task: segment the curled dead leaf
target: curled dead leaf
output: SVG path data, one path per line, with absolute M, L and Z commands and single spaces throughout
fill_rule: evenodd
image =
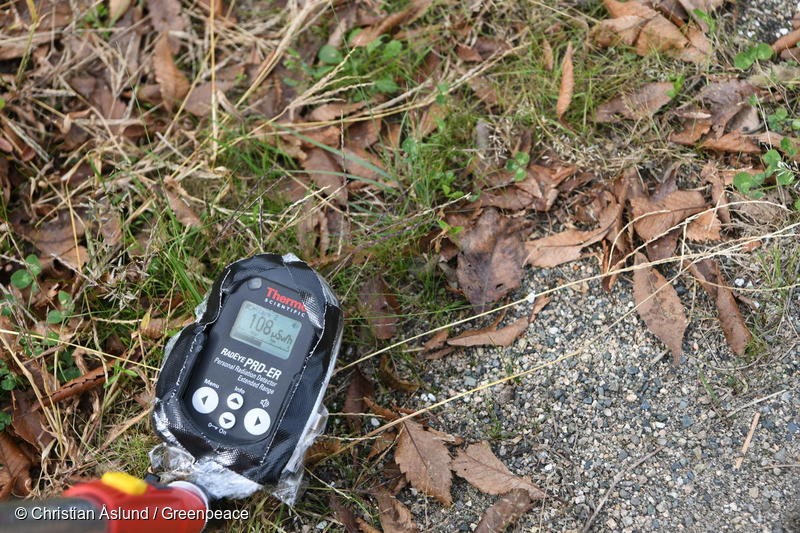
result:
M 514 489 L 506 494 L 486 510 L 473 533 L 502 533 L 506 531 L 508 527 L 525 514 L 533 507 L 533 503 L 527 491 L 522 489 Z
M 465 332 L 453 338 L 447 340 L 448 344 L 454 346 L 479 346 L 483 345 L 509 347 L 527 328 L 529 323 L 527 317 L 523 317 L 516 320 L 512 323 L 502 328 L 497 329 L 491 328 L 491 331 L 479 330 Z
M 574 89 L 573 47 L 571 42 L 569 42 L 561 65 L 561 76 L 560 87 L 556 107 L 556 115 L 560 120 L 566 112 L 572 100 Z
M 690 272 L 698 281 L 704 289 L 715 301 L 717 308 L 719 321 L 726 339 L 733 352 L 739 355 L 743 355 L 752 337 L 738 306 L 732 292 L 727 283 L 716 260 L 710 259 L 705 259 L 689 265 Z

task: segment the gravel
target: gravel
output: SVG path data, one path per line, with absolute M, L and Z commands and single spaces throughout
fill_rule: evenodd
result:
M 554 498 L 544 501 L 515 526 L 517 531 L 577 531 L 585 524 L 619 472 L 624 472 L 593 523 L 596 531 L 800 531 L 800 385 L 800 354 L 796 345 L 788 352 L 773 352 L 766 359 L 747 365 L 731 355 L 717 326 L 713 309 L 702 293 L 685 287 L 694 302 L 680 366 L 672 367 L 670 357 L 634 313 L 623 316 L 617 324 L 605 329 L 633 308 L 629 283 L 622 278 L 611 293 L 604 293 L 596 280 L 554 293 L 551 302 L 530 326 L 527 334 L 508 349 L 472 347 L 425 366 L 423 381 L 429 388 L 416 394 L 417 408 L 430 404 L 430 394 L 439 399 L 517 371 L 550 364 L 521 379 L 476 394 L 435 411 L 432 426 L 465 437 L 468 442 L 488 440 L 496 454 L 517 474 L 529 476 Z M 454 482 L 455 507 L 446 510 L 408 489 L 399 495 L 411 508 L 423 531 L 471 531 L 495 497 L 483 495 L 459 478 Z M 532 272 L 526 290 L 550 288 L 597 274 L 589 261 L 565 268 Z M 756 412 L 761 415 L 746 454 L 740 453 Z M 508 315 L 524 316 L 531 311 L 525 303 Z M 664 447 L 637 468 L 629 467 L 659 447 Z M 555 360 L 583 346 L 585 350 L 559 362 Z
M 791 23 L 792 16 L 800 10 L 800 4 L 795 0 L 750 0 L 736 3 L 732 9 L 738 34 L 743 37 L 753 41 L 771 43 L 789 32 L 792 28 Z

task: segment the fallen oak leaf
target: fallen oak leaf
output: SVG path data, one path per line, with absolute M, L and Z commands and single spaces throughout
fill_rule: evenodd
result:
M 385 533 L 417 533 L 419 530 L 413 521 L 413 516 L 406 506 L 385 490 L 381 489 L 372 493 L 378 502 L 380 522 Z
M 531 509 L 534 503 L 527 491 L 523 489 L 513 489 L 488 508 L 481 518 L 473 533 L 503 533 L 512 524 Z
M 718 138 L 712 138 L 704 140 L 699 146 L 702 149 L 710 150 L 719 152 L 760 154 L 762 150 L 758 144 L 753 138 L 738 131 L 733 131 Z
M 574 89 L 573 47 L 571 42 L 569 42 L 564 56 L 562 60 L 561 69 L 561 76 L 560 87 L 556 107 L 556 115 L 560 120 L 566 112 L 572 100 Z
M 651 331 L 669 348 L 673 355 L 673 362 L 676 366 L 680 361 L 684 333 L 688 323 L 683 306 L 674 287 L 653 267 L 648 266 L 641 268 L 635 268 L 633 276 L 633 294 L 637 312 Z M 646 264 L 648 259 L 642 254 L 637 252 L 634 263 L 638 267 Z
M 480 346 L 484 345 L 508 347 L 527 329 L 529 323 L 527 317 L 522 317 L 505 327 L 489 331 L 481 330 L 465 332 L 453 338 L 447 340 L 447 344 L 454 346 Z
M 450 491 L 452 483 L 451 459 L 444 442 L 433 433 L 424 430 L 422 425 L 412 420 L 405 420 L 402 425 L 395 454 L 395 461 L 413 487 L 447 506 L 452 505 L 452 497 Z
M 523 489 L 531 499 L 543 499 L 547 494 L 525 477 L 516 476 L 495 456 L 487 442 L 483 441 L 468 446 L 465 450 L 459 450 L 452 462 L 452 468 L 455 473 L 486 494 L 498 495 L 507 493 L 515 489 Z

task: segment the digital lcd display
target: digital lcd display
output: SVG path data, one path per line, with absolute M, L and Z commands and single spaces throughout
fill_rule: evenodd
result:
M 301 322 L 280 314 L 249 301 L 244 300 L 242 304 L 230 333 L 230 337 L 284 360 L 289 358 L 293 347 L 301 329 Z

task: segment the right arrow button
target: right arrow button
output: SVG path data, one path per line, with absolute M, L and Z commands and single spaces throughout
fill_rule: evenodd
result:
M 258 408 L 253 408 L 246 413 L 243 423 L 246 431 L 252 435 L 259 436 L 267 432 L 270 426 L 271 422 L 269 414 L 264 409 Z

